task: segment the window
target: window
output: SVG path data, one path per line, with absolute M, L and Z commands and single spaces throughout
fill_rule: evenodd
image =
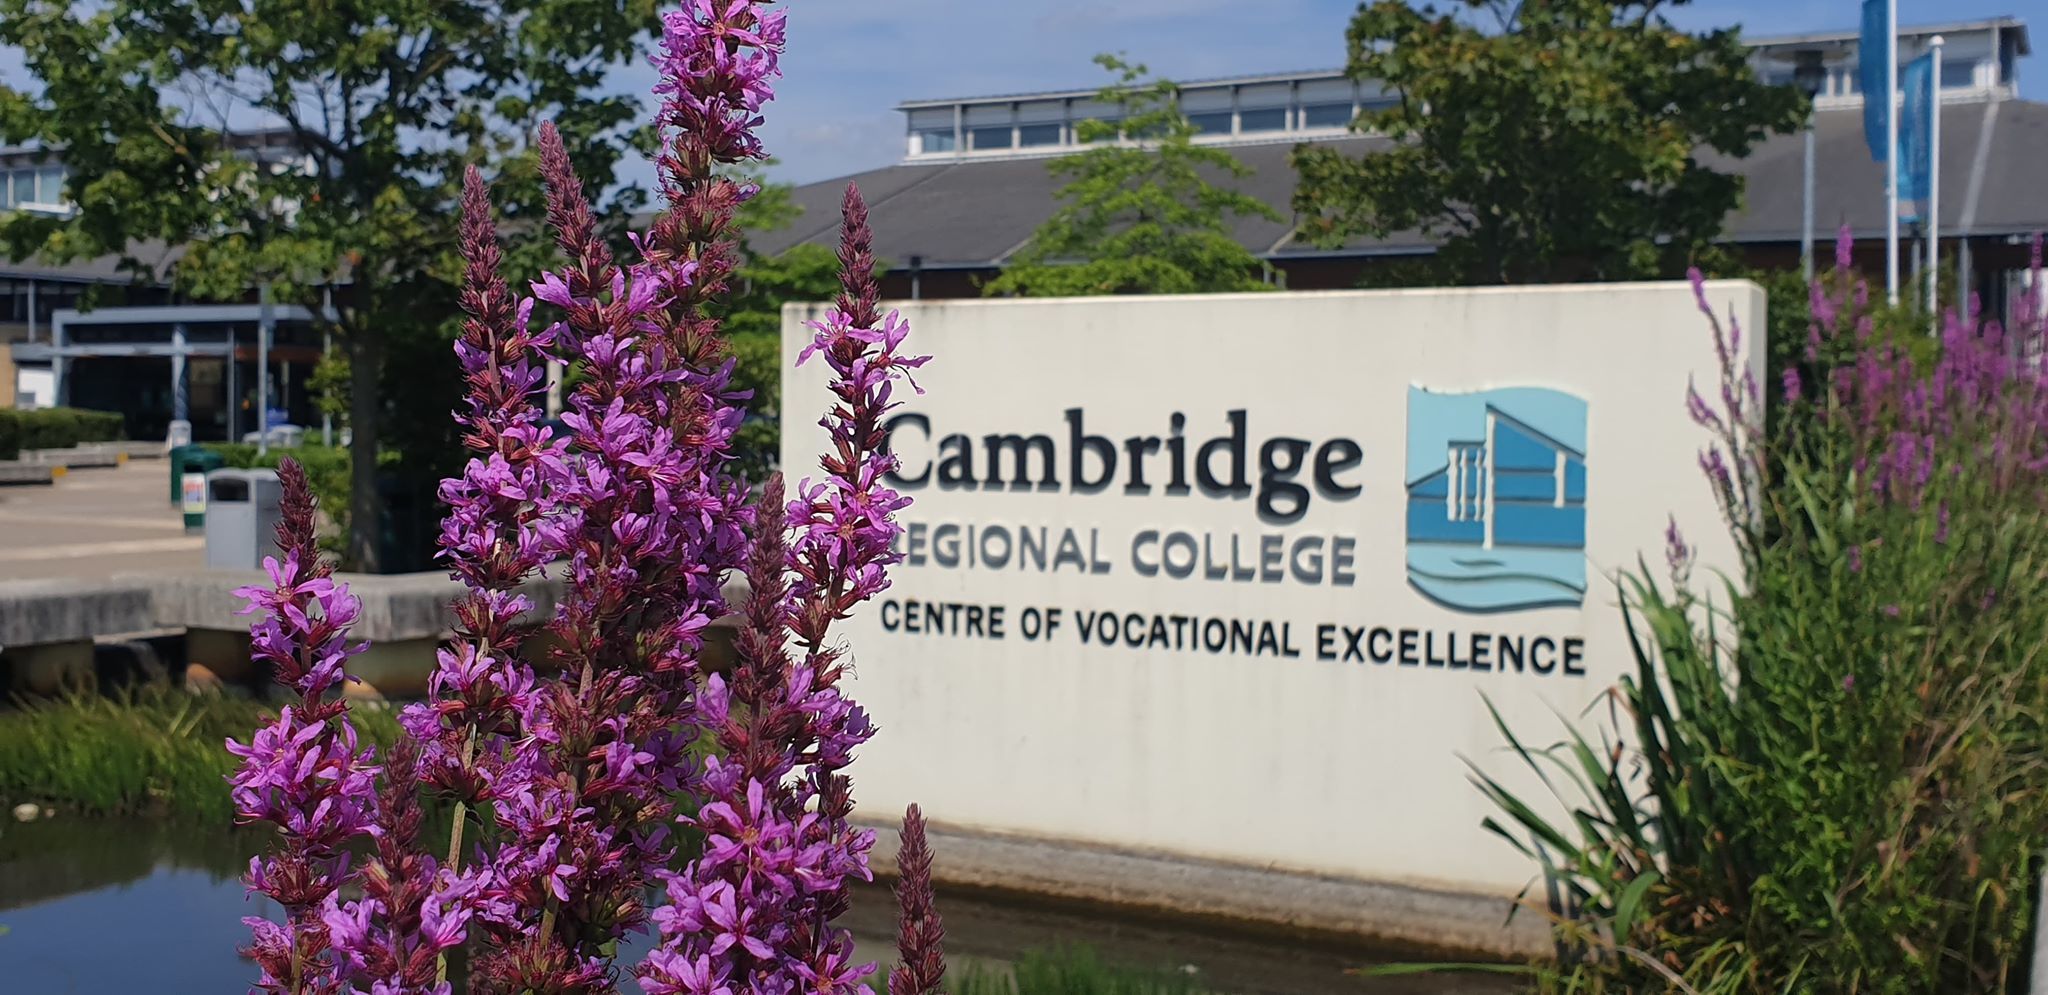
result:
M 1239 115 L 1239 130 L 1245 133 L 1278 131 L 1285 130 L 1287 126 L 1287 112 L 1285 108 L 1262 108 L 1241 111 Z
M 10 201 L 10 207 L 35 202 L 35 172 L 31 170 L 19 170 L 12 173 L 12 195 Z
M 1945 89 L 1967 89 L 1976 87 L 1976 71 L 1978 62 L 1973 60 L 1944 61 L 1942 65 L 1940 86 Z
M 1229 134 L 1232 130 L 1232 114 L 1227 111 L 1188 113 L 1187 118 L 1199 134 Z
M 64 187 L 65 171 L 60 167 L 45 167 L 38 172 L 38 200 L 43 203 L 54 204 L 65 203 Z
M 1347 101 L 1340 103 L 1321 103 L 1305 105 L 1302 109 L 1302 124 L 1304 128 L 1323 128 L 1346 127 L 1353 121 L 1353 105 Z
M 1037 147 L 1059 145 L 1062 139 L 1062 125 L 1053 123 L 1021 125 L 1018 130 L 1020 147 Z
M 976 127 L 969 130 L 970 147 L 975 150 L 1007 149 L 1013 147 L 1013 130 L 1009 125 L 987 126 Z
M 919 148 L 924 154 L 956 151 L 955 134 L 951 128 L 923 130 L 918 133 Z

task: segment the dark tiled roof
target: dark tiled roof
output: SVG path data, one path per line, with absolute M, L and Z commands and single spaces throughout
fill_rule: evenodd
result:
M 172 266 L 183 253 L 182 247 L 169 247 L 158 240 L 137 244 L 132 250 L 133 257 L 148 269 L 151 275 L 134 273 L 121 267 L 122 257 L 111 255 L 62 263 L 52 263 L 36 257 L 14 262 L 0 255 L 0 278 L 12 278 L 99 283 L 127 284 L 133 282 L 160 285 L 168 283 Z
M 986 268 L 1001 265 L 1054 210 L 1058 180 L 1049 174 L 1045 157 L 930 164 L 903 164 L 798 187 L 794 197 L 806 210 L 793 227 L 751 236 L 758 250 L 775 253 L 802 242 L 835 245 L 841 196 L 848 181 L 857 182 L 868 200 L 878 256 L 901 268 L 911 256 L 921 256 L 927 268 Z M 2048 230 L 2048 185 L 2039 182 L 2041 164 L 2048 161 L 2048 104 L 2009 100 L 1947 104 L 1942 110 L 1942 233 L 1992 236 Z M 1821 110 L 1816 117 L 1816 225 L 1824 240 L 1846 221 L 1860 238 L 1882 237 L 1885 227 L 1882 166 L 1871 162 L 1861 136 L 1861 109 Z M 1797 241 L 1801 222 L 1803 138 L 1792 134 L 1773 136 L 1733 167 L 1747 178 L 1746 201 L 1731 217 L 1728 238 L 1741 244 Z M 1288 217 L 1295 178 L 1287 159 L 1293 145 L 1277 143 L 1230 149 L 1254 173 L 1237 185 Z M 1317 254 L 1319 250 L 1287 239 L 1289 225 L 1250 218 L 1237 224 L 1237 238 L 1256 254 L 1277 257 Z M 1355 242 L 1342 255 L 1424 250 L 1428 243 L 1415 234 Z M 1383 138 L 1346 137 L 1329 142 L 1362 155 L 1386 146 Z M 1703 160 L 1726 168 L 1727 160 L 1709 154 Z

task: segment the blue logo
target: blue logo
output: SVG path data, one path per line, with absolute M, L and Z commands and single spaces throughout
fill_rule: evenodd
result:
M 1588 407 L 1584 400 L 1560 391 L 1541 388 L 1509 388 L 1453 394 L 1410 387 L 1406 472 L 1408 498 L 1407 571 L 1412 587 L 1448 608 L 1479 614 L 1582 604 L 1585 592 L 1585 463 Z

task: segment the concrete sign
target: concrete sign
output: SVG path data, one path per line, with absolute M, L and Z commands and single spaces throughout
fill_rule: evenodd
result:
M 917 800 L 934 819 L 959 827 L 1475 895 L 1512 896 L 1533 876 L 1532 864 L 1480 828 L 1492 808 L 1468 782 L 1467 760 L 1541 796 L 1488 717 L 1489 699 L 1525 739 L 1548 744 L 1632 666 L 1613 576 L 1644 558 L 1659 567 L 1670 516 L 1700 545 L 1701 577 L 1737 563 L 1697 460 L 1707 436 L 1685 414 L 1688 381 L 1710 394 L 1719 374 L 1708 327 L 1683 283 L 1612 286 L 928 303 L 906 306 L 915 351 L 935 356 L 888 425 L 901 466 L 894 485 L 914 496 L 893 587 L 847 626 L 858 695 L 882 729 L 854 767 L 859 803 L 879 821 Z M 792 481 L 816 472 L 824 364 L 786 373 L 782 461 Z M 1764 294 L 1753 284 L 1710 283 L 1707 298 L 1746 329 L 1741 358 L 1761 377 Z M 811 310 L 785 312 L 784 354 L 793 363 Z

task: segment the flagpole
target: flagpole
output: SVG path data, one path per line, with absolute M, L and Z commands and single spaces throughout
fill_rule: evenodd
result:
M 1886 90 L 1881 98 L 1886 119 L 1887 209 L 1887 301 L 1894 306 L 1898 304 L 1899 257 L 1898 186 L 1899 171 L 1898 104 L 1897 0 L 1887 0 L 1886 67 Z
M 1941 130 L 1941 88 L 1944 38 L 1937 34 L 1930 42 L 1932 62 L 1931 67 L 1929 121 L 1929 177 L 1927 222 L 1928 267 L 1927 306 L 1932 332 L 1938 335 L 1940 327 L 1938 288 L 1940 270 L 1938 253 L 1939 229 Z

